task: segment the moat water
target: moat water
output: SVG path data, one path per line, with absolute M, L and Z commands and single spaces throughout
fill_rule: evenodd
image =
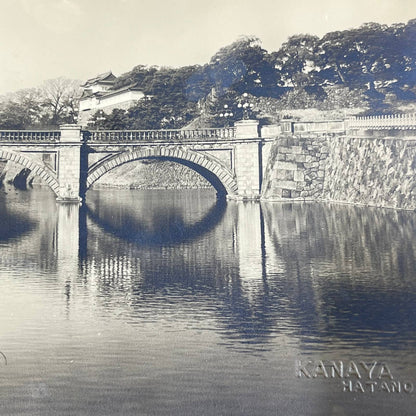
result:
M 412 415 L 416 402 L 416 336 L 416 213 L 323 204 L 217 202 L 212 190 L 163 191 L 105 190 L 89 191 L 86 206 L 57 205 L 51 192 L 43 187 L 25 191 L 0 188 L 0 415 L 207 415 Z M 332 362 L 344 366 L 341 375 L 331 369 Z M 370 377 L 362 363 L 374 369 Z

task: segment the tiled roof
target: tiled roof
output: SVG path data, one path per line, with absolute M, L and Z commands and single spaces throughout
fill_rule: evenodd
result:
M 106 83 L 114 81 L 117 78 L 111 73 L 113 72 L 109 71 L 108 72 L 101 74 L 100 74 L 93 78 L 87 80 L 82 86 L 83 87 L 87 87 L 94 84 L 101 82 L 106 82 Z
M 116 90 L 108 90 L 102 93 L 103 98 L 104 96 L 117 95 L 126 91 L 141 91 L 142 89 L 137 87 L 137 84 L 132 84 L 118 89 Z
M 87 98 L 94 96 L 101 99 L 101 98 L 105 98 L 111 96 L 122 94 L 127 91 L 142 91 L 142 89 L 138 87 L 137 88 L 137 84 L 133 84 L 114 90 L 112 90 L 102 91 L 94 93 L 89 93 L 85 91 L 81 97 L 81 100 Z

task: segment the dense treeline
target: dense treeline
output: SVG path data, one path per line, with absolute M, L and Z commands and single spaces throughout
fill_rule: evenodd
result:
M 367 23 L 356 29 L 331 32 L 321 38 L 306 34 L 299 34 L 289 37 L 278 51 L 270 53 L 261 47 L 260 41 L 255 38 L 243 38 L 219 50 L 207 64 L 173 68 L 140 65 L 118 78 L 114 89 L 135 83 L 149 97 L 128 110 L 115 110 L 103 120 L 97 116 L 90 119 L 90 125 L 116 129 L 179 128 L 202 116 L 208 124 L 220 124 L 219 114 L 226 104 L 232 110 L 234 119 L 241 117 L 241 112 L 236 105 L 245 91 L 250 95 L 261 117 L 264 99 L 273 111 L 312 108 L 327 110 L 338 108 L 360 108 L 373 113 L 396 111 L 401 104 L 416 100 L 416 18 L 405 24 L 383 25 L 375 23 Z M 0 122 L 4 124 L 4 106 L 0 110 Z

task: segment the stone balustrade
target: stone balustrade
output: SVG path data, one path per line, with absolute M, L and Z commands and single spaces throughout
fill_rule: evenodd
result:
M 180 142 L 185 141 L 189 141 L 209 139 L 230 139 L 235 138 L 235 128 L 229 127 L 231 128 L 214 128 L 200 129 L 166 130 L 99 130 L 86 132 L 84 137 L 89 141 L 94 142 L 103 142 L 107 143 L 114 142 L 119 142 L 154 141 L 176 141 Z
M 387 130 L 391 129 L 408 130 L 416 129 L 416 113 L 410 113 L 408 114 L 382 115 L 378 116 L 356 117 L 348 118 L 347 123 L 348 129 L 353 130 L 365 129 L 372 130 Z
M 177 142 L 207 140 L 223 140 L 253 138 L 258 138 L 258 122 L 254 120 L 244 120 L 236 123 L 235 127 L 219 128 L 184 129 L 154 130 L 103 130 L 83 131 L 83 137 L 84 141 L 100 143 L 123 143 L 148 141 Z M 282 120 L 279 124 L 270 126 L 262 126 L 260 136 L 265 138 L 276 137 L 281 134 L 317 134 L 344 133 L 348 131 L 367 130 L 416 130 L 416 113 L 411 114 L 371 116 L 361 117 L 351 117 L 345 120 L 302 121 Z M 63 125 L 60 130 L 0 130 L 0 142 L 25 143 L 53 143 L 71 141 L 77 141 L 81 140 L 80 127 L 75 125 Z
M 116 142 L 159 141 L 178 141 L 176 142 L 213 139 L 217 140 L 226 139 L 232 139 L 236 137 L 236 128 L 231 127 L 227 128 L 186 129 L 182 130 L 106 130 L 84 131 L 83 136 L 86 141 L 109 143 Z M 18 142 L 22 143 L 33 142 L 58 142 L 62 141 L 62 131 L 45 131 L 13 130 L 0 130 L 0 142 Z M 63 126 L 61 130 L 67 132 L 69 126 Z M 79 129 L 74 126 L 73 130 L 75 135 Z
M 293 128 L 294 133 L 336 133 L 345 132 L 345 124 L 343 120 L 332 120 L 334 121 L 299 122 L 295 122 Z
M 339 133 L 345 133 L 348 131 L 360 130 L 364 131 L 369 130 L 412 130 L 416 129 L 416 113 L 410 114 L 370 116 L 362 117 L 351 117 L 345 120 L 319 121 L 305 121 L 283 120 L 278 125 L 268 126 L 263 126 L 261 132 L 261 137 L 276 137 L 281 134 L 305 134 L 314 133 L 318 134 Z
M 58 131 L 40 131 L 32 130 L 34 131 L 24 130 L 0 130 L 0 141 L 5 142 L 59 142 L 61 135 L 61 131 L 57 130 Z

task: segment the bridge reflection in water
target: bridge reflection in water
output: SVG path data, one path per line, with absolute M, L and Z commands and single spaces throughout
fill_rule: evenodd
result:
M 166 299 L 180 309 L 193 302 L 222 324 L 222 336 L 249 340 L 264 347 L 273 340 L 272 334 L 291 333 L 306 348 L 312 348 L 317 343 L 353 343 L 362 345 L 370 342 L 400 349 L 402 344 L 396 341 L 416 330 L 416 283 L 414 277 L 416 266 L 416 249 L 414 243 L 416 224 L 413 213 L 345 206 L 310 204 L 266 204 L 216 201 L 213 195 L 206 198 L 194 193 L 185 196 L 175 191 L 151 192 L 137 196 L 136 191 L 117 191 L 91 192 L 87 207 L 55 204 L 52 195 L 37 191 L 2 196 L 2 216 L 7 217 L 7 223 L 3 222 L 1 268 L 46 275 L 64 285 L 69 309 L 77 289 L 93 300 L 94 305 L 111 305 L 114 299 L 124 299 L 117 305 L 125 314 L 135 316 Z M 383 336 L 374 336 L 374 330 Z M 406 343 L 415 343 L 413 337 Z
M 299 380 L 293 375 L 295 359 L 387 361 L 399 381 L 414 381 L 416 334 L 416 248 L 414 242 L 416 223 L 413 213 L 322 204 L 276 204 L 229 201 L 225 206 L 207 191 L 141 191 L 119 190 L 89 191 L 87 210 L 73 205 L 57 205 L 51 192 L 38 190 L 0 195 L 11 230 L 19 221 L 31 225 L 1 241 L 0 271 L 2 350 L 8 358 L 7 375 L 0 380 L 6 414 L 48 414 L 81 413 L 80 406 L 101 407 L 104 402 L 111 413 L 140 414 L 194 414 L 196 408 L 208 408 L 207 414 L 239 414 L 240 405 L 249 410 L 245 414 L 276 414 L 276 408 L 287 414 L 304 414 L 304 402 L 311 403 L 309 415 L 334 414 L 331 403 L 336 403 L 341 412 L 358 414 L 370 400 L 391 413 L 411 414 L 413 396 L 380 394 L 353 396 L 342 392 L 342 380 Z M 15 388 L 32 383 L 40 377 L 53 396 L 34 401 L 32 394 Z M 15 403 L 29 411 L 22 413 Z M 301 393 L 304 401 L 294 400 Z
M 277 333 L 293 335 L 306 350 L 319 344 L 364 345 L 371 343 L 394 349 L 401 348 L 396 336 L 404 337 L 416 330 L 415 320 L 409 318 L 416 315 L 416 283 L 413 275 L 416 265 L 416 250 L 413 241 L 416 223 L 411 213 L 315 204 L 262 204 L 205 200 L 191 212 L 187 210 L 194 201 L 176 197 L 174 192 L 165 197 L 132 202 L 127 191 L 118 191 L 119 204 L 114 204 L 114 194 L 92 193 L 86 209 L 64 204 L 57 207 L 57 267 L 59 276 L 70 276 L 67 293 L 82 280 L 86 291 L 104 305 L 112 305 L 111 299 L 124 299 L 116 306 L 132 316 L 149 313 L 156 320 L 151 306 L 165 298 L 181 310 L 190 302 L 197 302 L 203 311 L 215 316 L 222 328 L 224 338 L 246 340 L 264 349 Z

